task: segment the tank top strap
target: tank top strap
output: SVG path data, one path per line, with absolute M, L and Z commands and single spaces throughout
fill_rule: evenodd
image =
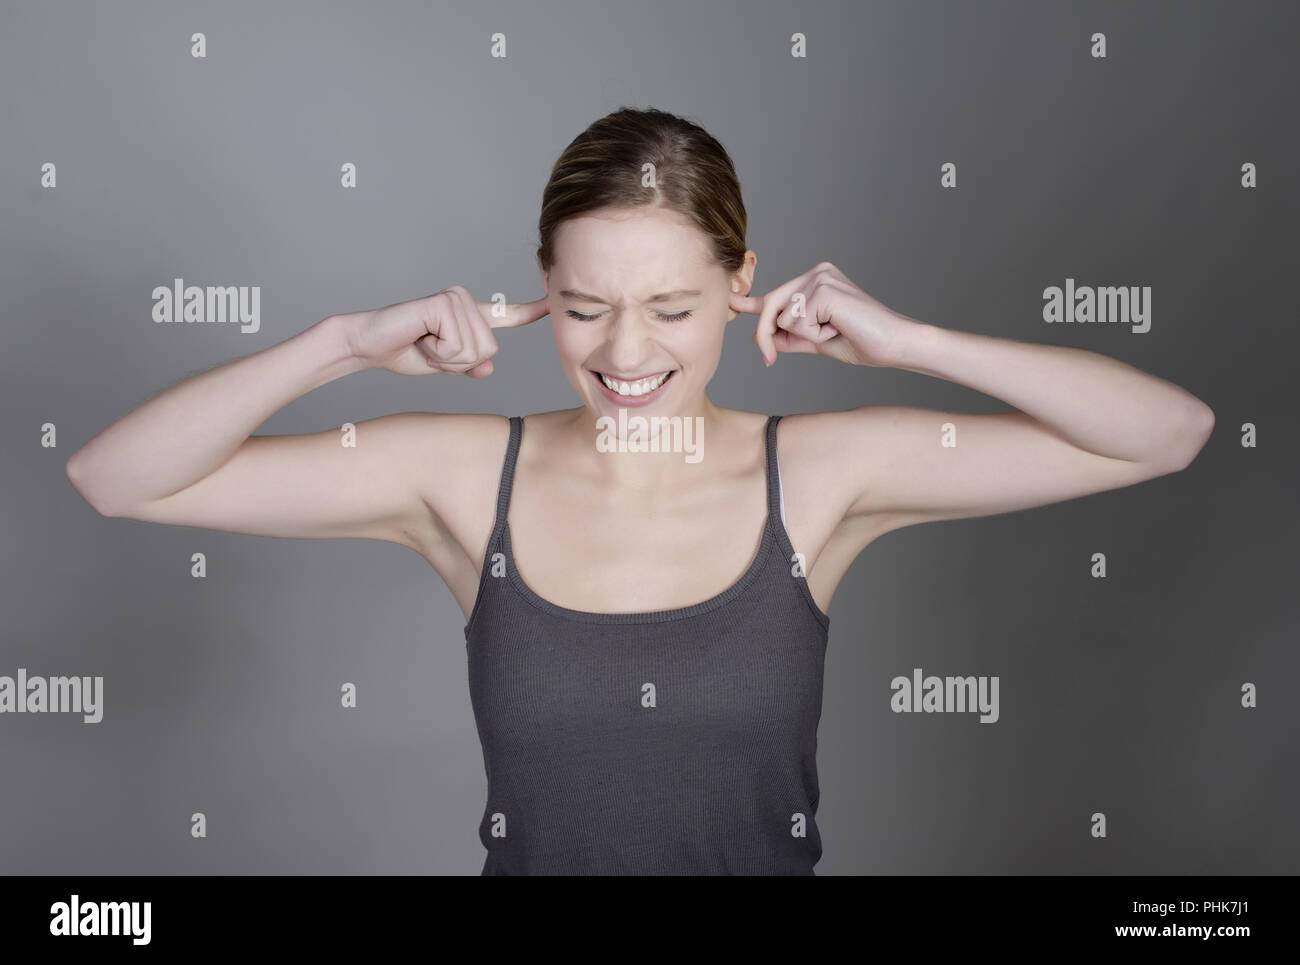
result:
M 780 525 L 782 516 L 779 471 L 777 456 L 777 426 L 781 419 L 782 415 L 769 415 L 765 433 L 766 459 L 766 476 L 768 495 L 768 525 L 774 528 Z
M 510 430 L 509 439 L 502 469 L 498 491 L 495 520 L 492 536 L 493 544 L 499 541 L 506 522 L 515 470 L 521 440 L 523 419 L 518 415 L 509 417 Z

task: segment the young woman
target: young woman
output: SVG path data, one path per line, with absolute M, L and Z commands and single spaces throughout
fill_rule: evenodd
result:
M 746 246 L 746 215 L 731 159 L 699 126 L 661 111 L 623 109 L 593 123 L 559 157 L 543 196 L 538 257 L 545 297 L 515 305 L 478 303 L 463 286 L 378 310 L 332 316 L 284 342 L 178 384 L 110 425 L 68 461 L 75 488 L 103 515 L 277 537 L 363 537 L 400 543 L 421 554 L 447 583 L 465 615 L 471 701 L 484 751 L 489 795 L 479 835 L 489 854 L 482 873 L 811 873 L 823 850 L 814 818 L 819 796 L 815 755 L 830 601 L 849 564 L 878 535 L 909 524 L 1014 511 L 1137 483 L 1187 467 L 1213 429 L 1212 410 L 1180 387 L 1093 352 L 991 338 L 940 328 L 887 309 L 825 261 L 761 296 L 750 295 L 757 257 Z M 299 436 L 250 435 L 277 409 L 331 380 L 362 369 L 489 376 L 498 347 L 495 331 L 549 316 L 561 365 L 582 403 L 571 409 L 514 417 L 406 412 L 359 423 L 354 447 L 343 446 L 337 429 Z M 754 340 L 768 366 L 783 352 L 819 353 L 846 365 L 897 367 L 958 382 L 1006 401 L 1014 410 L 982 416 L 883 405 L 780 417 L 716 407 L 707 396 L 729 322 L 743 312 L 758 316 Z M 632 416 L 645 419 L 650 435 L 632 438 Z

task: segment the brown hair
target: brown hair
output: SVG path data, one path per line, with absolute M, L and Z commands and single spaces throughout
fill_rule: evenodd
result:
M 746 250 L 747 216 L 733 162 L 721 144 L 700 126 L 684 118 L 660 110 L 623 107 L 592 123 L 565 148 L 555 163 L 542 197 L 537 256 L 541 270 L 549 270 L 554 259 L 553 234 L 562 221 L 602 208 L 657 205 L 688 216 L 708 237 L 715 260 L 730 272 L 741 268 Z M 643 186 L 643 164 L 653 163 L 655 187 Z

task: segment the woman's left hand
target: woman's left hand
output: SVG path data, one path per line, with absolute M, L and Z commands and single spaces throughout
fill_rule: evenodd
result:
M 728 302 L 732 310 L 760 316 L 753 339 L 768 366 L 774 364 L 778 352 L 812 353 L 828 356 L 846 363 L 887 368 L 898 365 L 907 341 L 922 325 L 893 311 L 864 292 L 828 261 L 820 264 L 762 296 L 745 296 L 731 291 Z

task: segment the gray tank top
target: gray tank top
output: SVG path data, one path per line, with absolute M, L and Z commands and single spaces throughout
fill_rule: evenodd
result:
M 482 875 L 675 874 L 811 874 L 823 851 L 815 819 L 819 798 L 816 753 L 829 618 L 815 603 L 782 522 L 776 449 L 777 416 L 769 416 L 765 433 L 768 510 L 757 554 L 743 576 L 720 594 L 689 607 L 640 613 L 595 613 L 568 609 L 541 598 L 526 585 L 514 565 L 507 514 L 524 419 L 514 416 L 500 482 L 495 519 L 473 609 L 465 629 L 470 697 L 484 756 L 488 796 L 479 836 L 488 853 Z

